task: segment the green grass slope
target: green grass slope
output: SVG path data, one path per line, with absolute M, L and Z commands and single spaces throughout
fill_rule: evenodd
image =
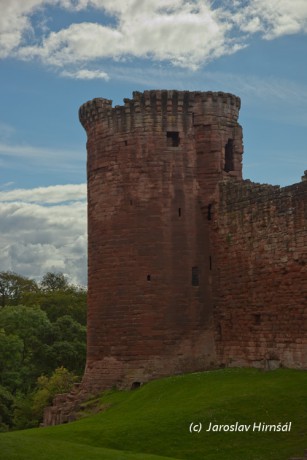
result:
M 299 456 L 307 447 L 307 371 L 302 371 L 282 369 L 271 372 L 264 372 L 253 369 L 228 369 L 180 376 L 150 382 L 137 390 L 128 392 L 110 391 L 104 394 L 99 403 L 109 408 L 105 411 L 73 423 L 54 427 L 0 434 L 0 460 L 102 460 L 164 460 L 168 459 L 196 460 L 287 460 L 292 456 Z M 292 422 L 291 432 L 259 432 L 251 430 L 247 432 L 206 432 L 210 422 L 217 425 L 238 423 L 249 425 L 256 423 L 274 424 Z M 203 424 L 200 433 L 190 433 L 189 429 L 191 422 Z

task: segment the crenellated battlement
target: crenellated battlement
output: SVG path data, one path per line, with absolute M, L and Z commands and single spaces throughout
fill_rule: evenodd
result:
M 80 107 L 79 112 L 79 119 L 81 123 L 86 131 L 90 125 L 100 120 L 105 117 L 108 112 L 111 112 L 112 108 L 112 100 L 101 98 L 96 98 L 87 102 Z
M 168 117 L 178 118 L 179 122 L 182 118 L 193 117 L 194 124 L 198 124 L 207 123 L 208 121 L 201 119 L 202 116 L 222 118 L 236 122 L 238 118 L 241 102 L 239 97 L 229 93 L 207 91 L 209 92 L 166 90 L 150 90 L 142 92 L 133 92 L 132 99 L 124 98 L 124 105 L 118 105 L 112 108 L 112 101 L 107 99 L 100 98 L 96 98 L 86 103 L 80 107 L 79 114 L 80 122 L 87 131 L 97 122 L 105 122 L 107 127 L 115 132 L 122 131 L 128 132 L 145 123 L 149 127 L 150 123 L 155 126 L 157 121 L 161 124 L 161 119 Z

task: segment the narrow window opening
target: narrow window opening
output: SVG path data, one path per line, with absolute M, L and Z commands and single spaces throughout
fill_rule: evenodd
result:
M 212 270 L 212 258 L 213 257 L 209 256 L 209 269 Z
M 178 208 L 178 216 L 181 217 L 181 208 Z
M 141 382 L 133 382 L 131 386 L 131 390 L 134 390 L 140 388 L 141 384 Z
M 124 142 L 125 147 L 126 146 L 128 145 L 128 141 L 126 139 Z
M 147 276 L 147 281 L 151 281 L 151 276 L 149 273 Z
M 212 220 L 212 204 L 209 204 L 207 210 L 207 218 L 208 220 Z
M 259 325 L 261 322 L 261 314 L 257 313 L 259 314 L 254 314 L 254 324 Z
M 179 132 L 172 131 L 168 131 L 166 134 L 167 138 L 167 146 L 170 147 L 178 147 L 180 143 Z
M 224 171 L 226 172 L 233 171 L 234 167 L 234 158 L 233 139 L 228 139 L 228 141 L 226 145 L 225 146 L 225 160 Z
M 132 199 L 131 201 L 130 199 L 130 205 L 134 204 L 133 203 Z
M 192 286 L 199 286 L 199 271 L 198 267 L 194 266 L 196 267 L 192 267 Z

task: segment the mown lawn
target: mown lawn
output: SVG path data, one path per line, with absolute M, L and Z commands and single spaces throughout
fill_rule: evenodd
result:
M 287 460 L 292 456 L 300 456 L 307 447 L 307 371 L 282 369 L 270 372 L 265 372 L 253 369 L 226 369 L 179 376 L 151 382 L 134 391 L 108 391 L 102 397 L 100 403 L 105 406 L 110 406 L 106 411 L 83 419 L 73 423 L 50 428 L 36 429 L 0 434 L 0 460 L 97 460 L 164 460 L 168 458 L 186 460 Z M 292 422 L 291 432 L 206 432 L 210 422 L 214 424 L 233 424 L 237 422 L 248 425 L 258 423 L 274 424 Z M 203 430 L 199 433 L 190 433 L 189 429 L 191 422 L 202 423 Z

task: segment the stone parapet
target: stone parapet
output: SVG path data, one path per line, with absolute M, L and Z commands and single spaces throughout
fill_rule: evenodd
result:
M 88 134 L 95 124 L 103 123 L 107 136 L 114 132 L 129 132 L 140 127 L 150 129 L 163 130 L 166 125 L 176 125 L 180 122 L 185 133 L 192 124 L 205 124 L 226 120 L 237 122 L 241 103 L 240 98 L 229 93 L 217 92 L 196 92 L 169 90 L 152 90 L 141 93 L 134 91 L 132 99 L 124 98 L 124 105 L 112 107 L 112 101 L 104 98 L 96 98 L 82 105 L 79 110 L 79 119 Z

